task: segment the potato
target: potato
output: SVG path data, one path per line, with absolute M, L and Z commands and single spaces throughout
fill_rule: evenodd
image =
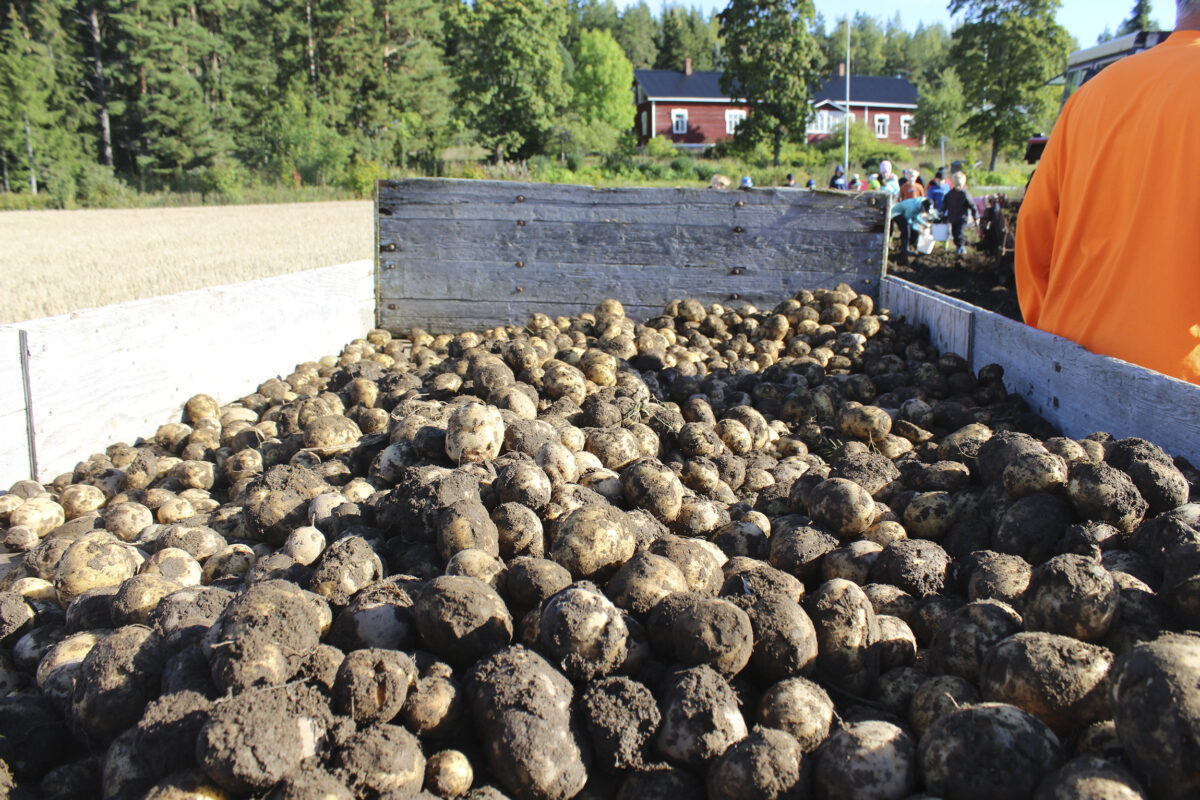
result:
M 725 675 L 734 675 L 741 671 L 750 659 L 754 641 L 752 624 L 746 612 L 727 600 L 705 597 L 692 592 L 674 595 L 669 595 L 658 603 L 651 612 L 647 621 L 651 642 L 662 652 L 670 655 L 674 661 L 687 666 L 705 664 Z
M 398 718 L 410 730 L 420 736 L 435 739 L 443 739 L 456 735 L 467 711 L 465 695 L 447 667 L 445 675 L 433 669 L 427 669 L 410 689 Z
M 455 553 L 465 549 L 478 549 L 492 555 L 500 555 L 499 531 L 496 523 L 490 518 L 487 508 L 476 499 L 461 499 L 445 507 L 438 516 L 436 526 L 436 535 L 438 552 L 443 561 L 449 560 Z
M 552 595 L 572 583 L 570 574 L 565 568 L 555 562 L 540 558 L 519 557 L 508 563 L 505 578 L 506 595 L 510 608 L 520 611 L 535 608 Z
M 335 605 L 345 605 L 355 593 L 383 577 L 384 571 L 381 560 L 367 542 L 359 536 L 346 536 L 329 545 L 316 563 L 309 583 L 311 591 Z
M 624 513 L 608 505 L 595 505 L 574 510 L 560 521 L 550 548 L 550 557 L 569 570 L 573 577 L 592 580 L 601 579 L 612 573 L 632 557 L 637 544 L 624 518 Z
M 783 526 L 770 537 L 769 558 L 771 565 L 803 581 L 817 578 L 820 574 L 821 563 L 824 557 L 838 547 L 838 540 L 832 535 L 813 527 L 803 525 L 799 526 Z
M 986 652 L 1000 641 L 1021 631 L 1023 622 L 1021 616 L 1008 604 L 993 599 L 972 602 L 952 613 L 939 627 L 933 637 L 928 653 L 931 665 L 939 672 L 960 677 L 972 682 L 978 681 L 981 663 Z
M 782 731 L 766 728 L 756 729 L 746 737 L 734 743 L 712 763 L 707 776 L 708 797 L 714 800 L 733 800 L 743 798 L 781 798 L 807 794 L 809 779 L 809 768 L 800 745 L 795 739 Z
M 992 538 L 992 550 L 1020 556 L 1030 563 L 1040 563 L 1053 555 L 1055 543 L 1060 540 L 1067 527 L 1077 519 L 1068 504 L 1055 495 L 1043 492 L 1036 492 L 1017 500 L 1003 512 L 1002 518 L 994 530 Z
M 661 703 L 663 720 L 654 744 L 658 752 L 669 759 L 700 770 L 725 752 L 730 745 L 746 736 L 748 732 L 733 691 L 721 676 L 708 666 L 703 665 L 674 671 L 666 679 Z
M 1148 509 L 1148 504 L 1138 491 L 1132 480 L 1124 473 L 1104 463 L 1087 461 L 1072 463 L 1067 484 L 1067 493 L 1076 512 L 1085 519 L 1093 519 L 1109 523 L 1124 533 L 1129 533 L 1141 522 Z
M 808 753 L 815 751 L 828 735 L 833 720 L 834 708 L 832 701 L 821 686 L 803 677 L 793 677 L 778 682 L 765 691 L 757 707 L 757 722 L 767 728 L 778 728 L 792 735 L 799 743 L 803 752 Z
M 1019 556 L 988 551 L 979 551 L 987 555 L 978 557 L 968 579 L 967 593 L 970 600 L 997 600 L 1013 606 L 1018 605 L 1028 587 L 1032 574 L 1032 566 Z
M 513 795 L 565 800 L 578 794 L 587 781 L 587 769 L 590 752 L 581 729 L 573 717 L 571 707 L 573 691 L 569 681 L 535 653 L 518 646 L 502 649 L 478 661 L 467 675 L 466 688 L 483 741 L 487 743 L 485 751 L 493 776 Z
M 66 513 L 64 508 L 47 494 L 27 498 L 22 504 L 10 512 L 8 523 L 10 527 L 26 527 L 32 530 L 40 537 L 44 537 L 66 521 Z
M 1084 641 L 1097 641 L 1105 636 L 1117 615 L 1120 592 L 1111 574 L 1098 563 L 1087 557 L 1074 554 L 1065 554 L 1051 559 L 1033 570 L 1028 588 L 1021 601 L 1027 628 L 1072 636 Z
M 625 467 L 621 473 L 621 487 L 625 500 L 631 507 L 645 509 L 665 523 L 673 522 L 679 515 L 683 499 L 683 487 L 679 478 L 670 470 L 654 459 L 640 459 Z
M 669 594 L 688 591 L 689 587 L 683 572 L 668 558 L 645 551 L 634 554 L 605 585 L 605 594 L 619 607 L 640 616 L 646 615 L 658 601 Z
M 946 714 L 936 720 L 920 740 L 919 757 L 926 790 L 949 800 L 981 798 L 986 800 L 1029 797 L 1044 778 L 1060 766 L 1063 760 L 1061 744 L 1051 730 L 1035 717 L 1013 706 L 1000 703 L 983 703 Z
M 711 596 L 715 596 L 723 585 L 722 560 L 720 551 L 709 543 L 689 538 L 669 535 L 656 539 L 650 546 L 650 552 L 667 558 L 673 562 L 683 573 L 689 591 Z
M 1034 800 L 1138 800 L 1145 796 L 1137 780 L 1130 771 L 1120 764 L 1090 755 L 1084 755 L 1069 761 L 1046 778 L 1037 789 Z
M 469 664 L 507 644 L 512 640 L 513 622 L 509 612 L 500 597 L 492 587 L 477 578 L 458 576 L 442 576 L 429 581 L 415 598 L 414 610 L 418 628 L 427 647 L 452 664 Z
M 889 722 L 870 720 L 845 725 L 832 732 L 817 751 L 814 775 L 815 797 L 820 798 L 834 798 L 848 796 L 878 798 L 904 798 L 917 787 L 916 743 L 902 728 Z
M 75 597 L 92 588 L 118 585 L 138 572 L 140 562 L 135 550 L 106 532 L 97 532 L 80 537 L 66 549 L 54 570 L 54 585 L 61 606 L 65 608 Z
M 293 686 L 258 689 L 227 698 L 215 704 L 200 730 L 196 745 L 196 760 L 209 778 L 231 792 L 261 791 L 272 787 L 305 759 L 313 757 L 332 724 L 332 718 L 315 687 Z
M 1110 714 L 1108 673 L 1113 661 L 1112 653 L 1105 648 L 1084 643 L 1068 637 L 1045 633 L 1018 633 L 999 642 L 986 655 L 980 671 L 980 683 L 985 699 L 1013 704 L 1037 716 L 1058 734 L 1065 735 L 1074 729 L 1105 718 Z
M 839 478 L 830 478 L 813 488 L 806 500 L 809 513 L 815 521 L 840 537 L 849 537 L 862 532 L 874 521 L 875 506 L 870 494 L 855 482 Z
M 355 650 L 347 654 L 338 669 L 333 687 L 333 702 L 335 711 L 351 718 L 361 726 L 390 722 L 399 713 L 405 702 L 410 687 L 416 683 L 418 676 L 416 667 L 407 655 L 390 650 L 367 648 Z
M 874 647 L 880 636 L 879 624 L 869 601 L 861 588 L 849 581 L 835 579 L 822 584 L 806 601 L 806 606 L 815 628 L 818 642 L 818 653 L 816 663 L 817 675 L 834 687 L 859 695 L 865 695 L 879 675 L 879 651 Z
M 542 649 L 567 676 L 577 681 L 587 681 L 610 674 L 624 662 L 628 654 L 628 629 L 621 613 L 594 585 L 585 581 L 572 584 L 547 599 L 542 606 L 539 630 Z
M 1131 766 L 1144 778 L 1151 797 L 1181 797 L 1195 792 L 1200 785 L 1200 740 L 1196 735 L 1200 709 L 1195 688 L 1200 680 L 1200 641 L 1195 636 L 1168 634 L 1152 642 L 1137 646 L 1127 653 L 1115 667 L 1112 682 L 1112 709 L 1117 732 Z
M 821 564 L 821 578 L 826 581 L 835 578 L 841 578 L 862 585 L 867 583 L 872 567 L 883 547 L 876 543 L 864 540 L 858 540 L 837 548 L 826 555 Z
M 915 732 L 921 737 L 939 719 L 946 714 L 977 703 L 981 696 L 975 684 L 954 675 L 936 675 L 923 679 L 915 688 L 911 695 L 907 710 L 907 718 Z
M 950 564 L 950 557 L 940 545 L 926 539 L 906 539 L 893 542 L 884 547 L 874 561 L 870 571 L 871 581 L 888 583 L 915 597 L 925 597 L 941 593 L 946 583 Z
M 65 520 L 71 520 L 92 512 L 102 509 L 106 503 L 106 498 L 103 492 L 94 486 L 83 484 L 74 484 L 65 488 L 58 498 L 58 503 L 63 509 Z
M 152 631 L 144 627 L 128 626 L 116 631 L 95 644 L 85 656 L 76 677 L 68 718 L 73 728 L 95 742 L 107 743 L 140 718 L 144 707 L 157 693 L 157 683 L 163 669 L 166 655 L 162 640 Z
M 427 759 L 425 771 L 424 784 L 425 788 L 440 797 L 457 797 L 465 794 L 469 791 L 474 780 L 474 773 L 470 762 L 465 754 L 456 750 L 444 750 L 433 754 Z
M 650 746 L 661 722 L 661 715 L 654 697 L 647 686 L 625 677 L 609 677 L 591 682 L 581 698 L 581 708 L 591 740 L 595 748 L 598 764 L 620 769 L 635 769 L 650 763 Z
M 904 511 L 903 524 L 909 536 L 933 540 L 943 539 L 956 521 L 957 509 L 952 497 L 948 492 L 935 491 L 919 494 L 913 498 Z
M 884 614 L 876 614 L 880 629 L 880 637 L 876 644 L 879 654 L 881 671 L 885 671 L 893 668 L 912 665 L 916 661 L 918 645 L 912 630 L 902 619 Z

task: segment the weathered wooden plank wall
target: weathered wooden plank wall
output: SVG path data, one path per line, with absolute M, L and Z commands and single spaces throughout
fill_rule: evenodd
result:
M 653 317 L 671 299 L 690 296 L 707 303 L 737 301 L 772 305 L 800 289 L 848 283 L 860 290 L 875 289 L 882 267 L 887 208 L 885 196 L 779 189 L 744 191 L 638 188 L 598 189 L 586 186 L 481 181 L 421 179 L 377 184 L 377 217 L 379 325 L 398 332 L 418 325 L 437 332 L 524 322 L 530 313 L 575 314 L 591 309 L 606 296 L 619 298 L 633 317 Z
M 17 480 L 30 476 L 25 384 L 21 361 L 21 332 L 15 325 L 0 326 L 0 488 L 6 488 Z
M 178 419 L 184 402 L 195 393 L 206 392 L 225 402 L 250 392 L 267 377 L 288 374 L 297 363 L 336 353 L 350 340 L 364 335 L 374 325 L 374 265 L 368 260 L 348 264 L 94 309 L 64 316 L 33 320 L 16 325 L 27 337 L 29 391 L 32 398 L 30 414 L 38 480 L 47 481 L 112 443 L 153 434 L 160 424 Z M 3 487 L 29 475 L 27 450 L 20 458 L 5 453 L 0 480 Z M 6 376 L 10 365 L 6 356 L 1 368 Z
M 1101 430 L 1120 438 L 1135 436 L 1154 442 L 1171 453 L 1200 465 L 1200 387 L 1120 360 L 1095 354 L 1067 339 L 1041 331 L 1007 318 L 890 276 L 883 279 L 880 293 L 881 305 L 909 319 L 929 324 L 935 344 L 968 358 L 976 369 L 992 362 L 1004 367 L 1005 388 L 1024 397 L 1032 409 L 1070 437 L 1082 437 Z

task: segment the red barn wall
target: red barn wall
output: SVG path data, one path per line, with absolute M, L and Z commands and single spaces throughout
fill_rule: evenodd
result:
M 748 110 L 748 105 L 723 102 L 667 102 L 643 103 L 638 106 L 635 124 L 639 137 L 639 144 L 643 144 L 650 138 L 644 134 L 641 127 L 642 112 L 650 113 L 653 105 L 654 125 L 653 130 L 657 136 L 669 137 L 675 144 L 711 144 L 731 137 L 726 134 L 725 123 L 725 111 L 732 109 Z M 688 113 L 688 129 L 686 134 L 672 134 L 671 112 L 675 109 L 686 109 Z

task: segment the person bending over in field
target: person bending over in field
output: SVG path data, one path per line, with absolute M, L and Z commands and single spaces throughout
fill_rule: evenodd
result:
M 1193 383 L 1200 383 L 1200 194 L 1188 169 L 1160 171 L 1159 164 L 1193 164 L 1198 151 L 1197 136 L 1200 126 L 1200 0 L 1176 0 L 1176 30 L 1164 43 L 1108 66 L 1070 97 L 1057 121 L 1019 212 L 1016 238 L 1015 275 L 1019 302 L 1027 324 L 1070 338 L 1094 352 L 1120 358 Z M 1147 173 L 1163 176 L 1151 185 L 1143 180 Z M 1120 192 L 1109 191 L 1112 186 L 1130 187 Z
M 914 240 L 914 235 L 919 233 L 936 215 L 932 202 L 927 198 L 919 197 L 901 201 L 893 205 L 891 213 L 892 222 L 900 226 L 901 253 L 897 263 L 904 265 L 908 264 L 910 248 Z

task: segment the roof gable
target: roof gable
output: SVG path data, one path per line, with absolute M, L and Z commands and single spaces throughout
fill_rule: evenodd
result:
M 661 98 L 684 98 L 704 100 L 723 100 L 729 98 L 720 88 L 721 71 L 694 71 L 689 76 L 684 71 L 639 69 L 634 71 L 634 79 L 650 100 Z
M 850 105 L 860 105 L 874 103 L 917 106 L 918 94 L 916 87 L 905 78 L 895 77 L 852 75 L 850 79 Z M 835 76 L 828 79 L 812 97 L 812 103 L 817 104 L 826 101 L 840 104 L 844 103 L 846 90 L 844 77 Z

